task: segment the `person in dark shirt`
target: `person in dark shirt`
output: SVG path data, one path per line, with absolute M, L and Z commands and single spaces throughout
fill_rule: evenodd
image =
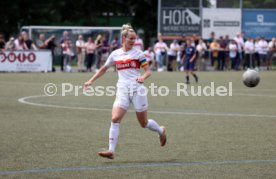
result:
M 192 46 L 192 42 L 191 39 L 187 39 L 186 41 L 186 45 L 187 45 L 184 51 L 184 55 L 182 59 L 183 59 L 184 66 L 184 70 L 186 74 L 186 84 L 188 84 L 190 83 L 189 78 L 189 74 L 192 74 L 195 79 L 196 82 L 198 82 L 198 77 L 194 72 L 193 73 L 195 64 L 196 56 L 196 51 L 195 47 Z
M 49 39 L 48 38 L 46 42 L 47 42 L 46 46 L 47 44 L 46 49 L 47 49 L 51 50 L 52 60 L 52 72 L 55 72 L 56 70 L 54 66 L 54 63 L 55 59 L 54 61 L 55 55 L 55 49 L 57 46 L 56 42 L 55 41 L 56 39 L 54 35 L 52 35 Z
M 28 48 L 28 49 L 32 49 L 37 50 L 37 48 L 31 39 L 29 39 L 29 37 L 27 33 L 28 32 L 23 31 L 21 34 L 23 37 L 24 41 Z

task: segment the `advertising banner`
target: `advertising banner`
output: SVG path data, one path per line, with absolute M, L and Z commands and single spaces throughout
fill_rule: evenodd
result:
M 254 38 L 263 36 L 267 39 L 269 39 L 273 37 L 276 37 L 276 10 L 254 9 L 255 10 L 247 9 L 243 9 L 243 15 L 242 28 L 246 35 Z
M 207 39 L 211 36 L 210 35 L 211 32 L 215 32 L 216 38 L 227 35 L 231 38 L 235 37 L 236 33 L 241 31 L 241 11 L 240 9 L 226 8 L 203 8 L 202 15 L 203 19 L 202 20 L 202 35 L 203 39 Z
M 6 51 L 0 52 L 0 71 L 15 72 L 39 72 L 43 71 L 44 72 L 51 71 L 52 69 L 52 58 L 51 51 L 46 50 L 40 51 Z
M 158 21 L 159 25 L 159 32 L 161 32 L 163 36 L 189 36 L 195 34 L 200 35 L 201 31 L 201 20 L 199 14 L 199 9 L 193 8 L 188 8 L 174 7 L 176 8 L 168 7 L 161 7 L 161 8 Z

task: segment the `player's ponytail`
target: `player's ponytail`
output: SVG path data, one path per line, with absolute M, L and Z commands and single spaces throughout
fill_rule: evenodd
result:
M 121 33 L 121 37 L 126 36 L 127 36 L 128 32 L 135 32 L 131 25 L 132 24 L 127 23 L 129 24 L 126 24 L 122 25 Z

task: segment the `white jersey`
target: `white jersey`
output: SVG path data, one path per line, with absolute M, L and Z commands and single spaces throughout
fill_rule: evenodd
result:
M 130 50 L 125 52 L 121 48 L 112 52 L 108 58 L 105 64 L 106 67 L 110 67 L 115 65 L 116 69 L 117 69 L 119 78 L 117 83 L 117 87 L 128 87 L 128 86 L 137 84 L 139 83 L 135 80 L 140 76 L 140 67 L 143 67 L 147 65 L 147 62 L 143 52 L 135 48 L 133 48 Z

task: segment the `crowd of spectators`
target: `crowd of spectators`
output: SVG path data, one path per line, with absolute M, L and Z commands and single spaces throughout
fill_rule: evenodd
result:
M 133 48 L 137 48 L 144 52 L 145 56 L 150 63 L 150 69 L 160 72 L 165 71 L 183 71 L 183 58 L 186 47 L 186 39 L 189 38 L 195 48 L 197 53 L 196 64 L 196 70 L 216 70 L 220 71 L 231 70 L 240 70 L 250 68 L 263 69 L 270 70 L 272 67 L 272 63 L 276 56 L 276 39 L 267 40 L 265 37 L 258 37 L 256 38 L 246 37 L 244 33 L 237 33 L 235 37 L 230 39 L 228 35 L 224 37 L 221 36 L 217 38 L 214 32 L 212 32 L 209 39 L 204 40 L 200 37 L 196 35 L 189 37 L 167 41 L 165 41 L 160 32 L 155 43 L 145 49 L 143 41 L 138 34 Z M 23 31 L 16 39 L 12 37 L 6 42 L 2 34 L 0 34 L 0 51 L 7 50 L 11 51 L 16 50 L 31 50 L 46 49 L 51 50 L 53 59 L 55 59 L 55 50 L 60 48 L 60 70 L 66 72 L 73 72 L 71 65 L 73 60 L 76 59 L 78 72 L 90 72 L 97 71 L 105 62 L 112 51 L 121 47 L 119 38 L 115 37 L 110 43 L 105 35 L 106 34 L 98 34 L 96 38 L 89 37 L 85 40 L 81 34 L 74 43 L 66 30 L 64 31 L 61 38 L 57 40 L 54 35 L 46 38 L 44 33 L 40 34 L 38 39 L 33 40 L 29 39 L 28 33 Z M 53 66 L 53 71 L 57 70 Z

